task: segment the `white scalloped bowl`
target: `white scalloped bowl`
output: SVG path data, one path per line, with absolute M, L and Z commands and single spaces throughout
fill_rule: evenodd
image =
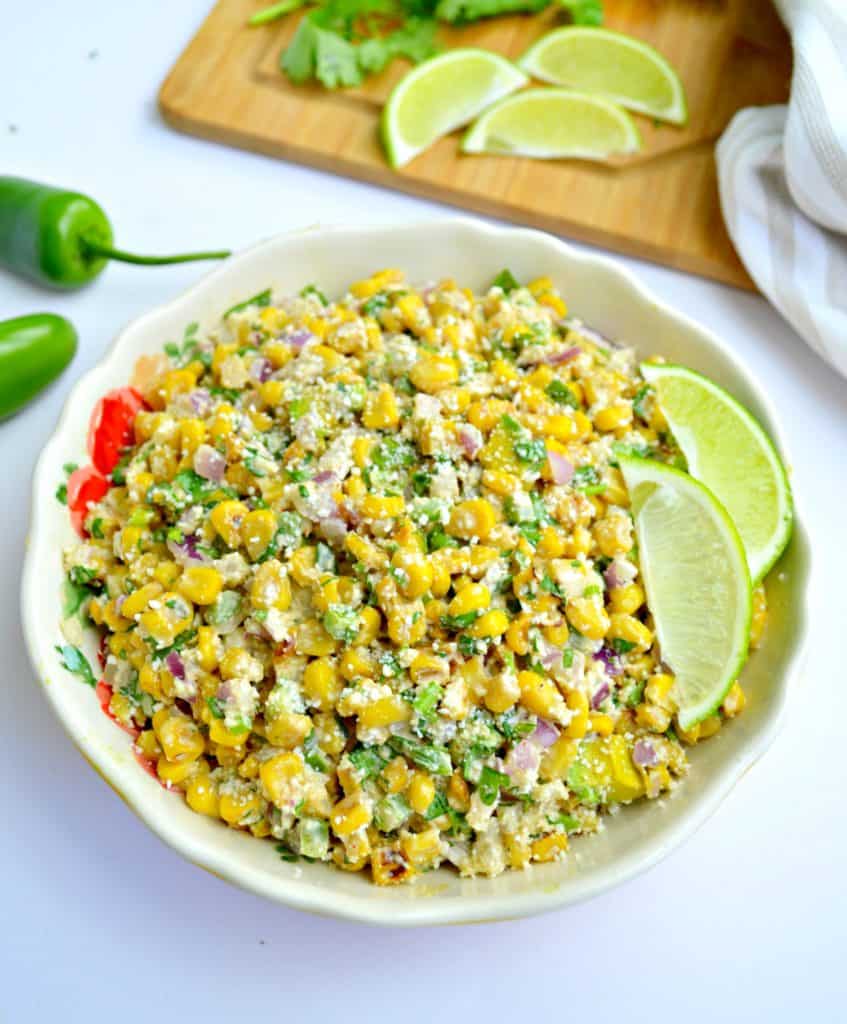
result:
M 22 588 L 24 632 L 36 674 L 67 732 L 89 762 L 157 835 L 192 862 L 243 888 L 296 908 L 370 923 L 411 926 L 514 918 L 552 910 L 599 893 L 654 865 L 698 828 L 773 740 L 796 677 L 807 630 L 810 569 L 809 546 L 801 524 L 768 583 L 770 618 L 765 645 L 752 656 L 742 677 L 750 699 L 747 711 L 713 739 L 691 750 L 692 771 L 682 786 L 662 804 L 639 803 L 610 818 L 602 833 L 576 840 L 566 861 L 486 879 L 463 880 L 446 868 L 424 876 L 410 887 L 375 888 L 362 874 L 350 874 L 322 864 L 282 863 L 273 846 L 191 812 L 179 795 L 167 792 L 134 761 L 130 739 L 103 714 L 94 693 L 61 668 L 54 646 L 61 643 L 60 552 L 74 538 L 65 510 L 54 499 L 64 462 L 83 462 L 88 415 L 100 394 L 127 381 L 136 357 L 157 351 L 193 320 L 209 328 L 230 305 L 267 287 L 287 295 L 314 281 L 329 294 L 341 294 L 350 282 L 386 265 L 403 268 L 411 281 L 422 282 L 448 275 L 475 289 L 482 289 L 506 265 L 522 281 L 549 274 L 566 298 L 573 313 L 608 336 L 697 369 L 723 385 L 758 417 L 788 460 L 782 434 L 769 401 L 726 343 L 659 301 L 611 259 L 576 252 L 557 239 L 534 231 L 490 226 L 458 217 L 431 222 L 400 226 L 321 228 L 278 236 L 229 259 L 181 297 L 133 322 L 119 334 L 104 360 L 79 382 L 68 399 L 57 429 L 41 455 L 34 475 L 32 520 Z M 85 651 L 94 664 L 96 646 L 93 634 Z

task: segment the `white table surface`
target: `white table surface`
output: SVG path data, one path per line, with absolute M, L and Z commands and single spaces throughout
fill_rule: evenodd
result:
M 812 653 L 788 724 L 776 744 L 693 839 L 651 872 L 587 904 L 531 920 L 465 928 L 378 930 L 298 914 L 234 889 L 181 860 L 144 827 L 74 751 L 35 683 L 23 645 L 18 608 L 18 582 L 25 543 L 30 472 L 73 382 L 100 357 L 122 324 L 185 289 L 203 268 L 137 269 L 113 265 L 93 287 L 71 295 L 53 295 L 0 275 L 0 318 L 48 308 L 71 317 L 81 332 L 80 352 L 59 383 L 21 414 L 1 425 L 0 644 L 3 654 L 0 760 L 0 1021 L 216 1021 L 260 1013 L 298 1021 L 347 1019 L 456 1020 L 465 1010 L 492 1020 L 781 1020 L 843 1021 L 847 1015 L 844 956 L 847 937 L 845 715 L 847 440 L 847 384 L 814 355 L 760 298 L 627 259 L 658 293 L 729 338 L 762 379 L 790 428 L 795 490 L 818 557 L 819 602 Z M 320 222 L 389 221 L 430 218 L 442 207 L 176 134 L 161 122 L 154 103 L 157 86 L 208 8 L 208 0 L 15 4 L 4 0 L 0 33 L 0 163 L 4 172 L 53 181 L 95 195 L 111 215 L 121 244 L 151 252 L 244 244 L 285 229 Z

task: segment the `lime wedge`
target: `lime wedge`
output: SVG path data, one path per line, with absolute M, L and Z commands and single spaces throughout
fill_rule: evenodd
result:
M 601 160 L 613 154 L 624 154 L 638 151 L 641 143 L 638 131 L 629 115 L 618 106 L 604 99 L 564 89 L 538 88 L 523 91 L 504 99 L 489 109 L 471 126 L 462 143 L 464 152 L 504 153 L 546 159 L 566 157 Z
M 465 48 L 452 50 L 422 63 L 405 75 L 392 92 L 383 111 L 381 128 L 383 141 L 390 163 L 395 167 L 401 167 L 440 137 L 469 122 L 489 106 L 526 83 L 527 78 L 514 64 L 495 53 L 480 49 Z
M 517 62 L 525 72 L 540 80 L 603 96 L 633 110 L 676 124 L 684 124 L 687 119 L 687 107 L 684 89 L 678 75 L 664 57 L 649 45 L 632 37 L 601 28 L 581 27 L 564 27 L 544 35 Z
M 640 564 L 649 608 L 655 621 L 662 659 L 671 667 L 676 678 L 675 691 L 680 725 L 687 729 L 715 711 L 739 673 L 748 651 L 752 604 L 751 586 L 743 546 L 731 518 L 709 490 L 686 473 L 654 460 L 620 456 L 619 463 L 629 492 L 638 543 Z
M 790 538 L 793 522 L 792 497 L 785 469 L 771 441 L 746 409 L 715 383 L 691 370 L 680 366 L 643 364 L 641 370 L 645 379 L 654 388 L 659 405 L 688 463 L 689 472 L 708 487 L 729 512 L 744 544 L 751 577 L 755 583 L 763 578 L 784 550 Z

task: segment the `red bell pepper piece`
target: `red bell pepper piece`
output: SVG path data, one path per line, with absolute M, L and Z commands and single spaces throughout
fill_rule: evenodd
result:
M 133 425 L 137 413 L 147 405 L 140 393 L 132 387 L 122 387 L 110 391 L 100 399 L 93 410 L 89 425 L 87 445 L 94 467 L 103 475 L 109 475 L 119 462 L 122 450 L 131 444 L 134 439 Z

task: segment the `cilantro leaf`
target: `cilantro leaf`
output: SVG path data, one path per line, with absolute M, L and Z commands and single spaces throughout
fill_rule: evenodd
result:
M 571 21 L 574 25 L 581 25 L 598 26 L 603 24 L 604 16 L 602 0 L 558 0 L 560 7 L 569 14 Z
M 596 467 L 589 465 L 584 465 L 576 469 L 572 479 L 572 485 L 575 489 L 588 495 L 599 494 L 606 490 L 606 485 L 601 480 L 599 472 Z
M 358 48 L 358 66 L 366 73 L 380 72 L 394 57 L 404 57 L 415 63 L 419 63 L 439 52 L 435 37 L 437 26 L 435 21 L 429 18 L 411 17 L 403 26 L 383 37 L 373 37 L 362 42 Z
M 509 269 L 503 269 L 492 282 L 491 287 L 500 287 L 505 294 L 509 294 L 512 291 L 520 287 L 519 283 Z
M 96 686 L 97 681 L 86 657 L 78 648 L 69 644 L 58 646 L 54 648 L 61 656 L 63 666 L 66 670 L 79 677 L 82 682 L 92 687 Z
M 555 378 L 545 389 L 546 394 L 554 401 L 558 404 L 576 408 L 578 404 L 573 392 L 565 383 Z
M 300 85 L 311 78 L 317 78 L 326 88 L 348 87 L 360 84 L 363 78 L 358 65 L 356 47 L 336 31 L 319 26 L 316 16 L 321 12 L 313 11 L 302 19 L 291 42 L 281 57 L 281 68 L 293 83 Z

